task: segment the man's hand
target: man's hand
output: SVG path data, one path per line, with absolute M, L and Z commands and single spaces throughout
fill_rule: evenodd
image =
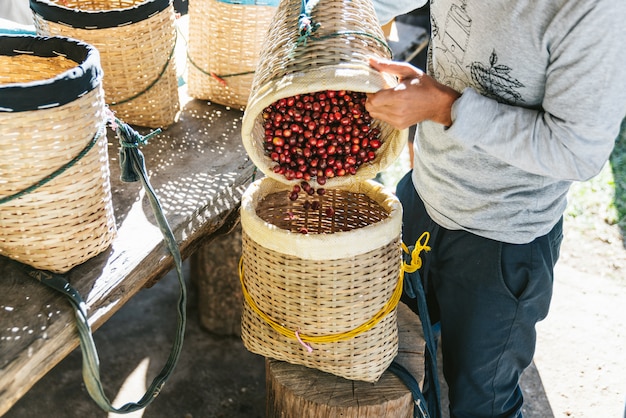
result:
M 372 117 L 386 122 L 399 129 L 404 129 L 425 120 L 431 120 L 448 127 L 452 124 L 451 115 L 451 108 L 455 100 L 460 97 L 460 93 L 436 81 L 422 71 L 408 63 L 370 58 L 370 66 L 376 70 L 398 76 L 399 84 L 393 88 L 367 94 L 366 108 Z

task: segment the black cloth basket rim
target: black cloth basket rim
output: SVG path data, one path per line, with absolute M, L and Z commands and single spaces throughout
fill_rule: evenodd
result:
M 103 73 L 100 64 L 100 55 L 96 48 L 79 40 L 59 36 L 45 37 L 30 35 L 0 35 L 0 55 L 11 56 L 26 54 L 42 57 L 50 57 L 63 56 L 76 62 L 76 66 L 51 78 L 23 83 L 9 83 L 0 85 L 0 112 L 12 112 L 29 111 L 61 106 L 73 101 L 96 88 L 101 84 Z
M 81 29 L 102 29 L 123 26 L 144 21 L 153 15 L 166 9 L 172 2 L 172 0 L 147 0 L 140 4 L 129 8 L 95 11 L 79 10 L 51 3 L 49 0 L 30 0 L 30 6 L 31 10 L 39 15 L 45 20 L 62 24 Z

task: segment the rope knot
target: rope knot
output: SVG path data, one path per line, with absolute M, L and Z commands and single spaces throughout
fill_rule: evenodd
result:
M 153 137 L 162 132 L 160 127 L 144 136 L 140 134 L 126 123 L 116 118 L 109 112 L 109 123 L 111 127 L 115 132 L 121 146 L 119 151 L 121 172 L 120 179 L 124 182 L 135 182 L 140 179 L 141 167 L 145 171 L 145 164 L 143 156 L 138 149 L 139 146 L 144 145 Z M 133 161 L 140 165 L 137 167 L 133 167 Z
M 321 24 L 314 22 L 311 16 L 312 10 L 317 4 L 319 0 L 302 0 L 301 9 L 301 13 L 298 20 L 299 26 L 298 30 L 299 36 L 296 45 L 303 44 L 305 47 L 307 41 L 312 35 L 321 25 Z
M 143 145 L 146 145 L 151 138 L 152 138 L 163 131 L 159 128 L 145 135 L 139 134 L 136 130 L 132 128 L 127 124 L 116 119 L 115 122 L 115 130 L 119 140 L 120 145 L 125 148 L 136 148 Z
M 431 247 L 427 245 L 430 235 L 428 232 L 424 232 L 416 242 L 414 246 L 407 247 L 403 242 L 402 244 L 402 248 L 405 253 L 405 260 L 409 260 L 404 262 L 404 271 L 407 273 L 412 273 L 418 270 L 422 267 L 422 260 L 419 254 L 423 251 L 430 251 Z
M 297 40 L 297 45 L 304 44 L 302 45 L 306 46 L 307 41 L 313 34 L 321 25 L 320 23 L 314 23 L 311 18 L 308 14 L 304 13 L 300 15 L 299 22 L 299 36 Z

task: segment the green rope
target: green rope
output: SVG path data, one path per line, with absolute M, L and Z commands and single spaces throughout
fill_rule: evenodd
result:
M 289 56 L 293 57 L 297 48 L 301 45 L 306 46 L 308 40 L 323 40 L 335 37 L 349 35 L 364 36 L 373 39 L 385 48 L 392 58 L 393 53 L 386 41 L 378 37 L 366 32 L 354 31 L 341 31 L 321 36 L 314 36 L 314 34 L 321 25 L 320 23 L 314 21 L 311 15 L 313 8 L 317 6 L 319 0 L 302 0 L 301 5 L 301 11 L 298 22 L 298 37 L 294 47 Z
M 217 74 L 203 70 L 199 65 L 194 62 L 190 55 L 188 48 L 186 48 L 186 55 L 187 59 L 192 65 L 192 66 L 205 75 L 215 78 L 219 83 L 225 84 L 225 78 L 254 74 L 255 71 L 248 71 L 223 75 Z M 185 45 L 189 45 L 186 39 L 178 27 L 177 28 L 179 34 L 185 43 Z
M 72 167 L 90 151 L 97 142 L 104 131 L 106 125 L 104 122 L 89 143 L 70 161 L 39 181 L 28 187 L 14 194 L 0 198 L 0 205 L 12 201 L 32 192 L 48 183 Z
M 121 171 L 120 178 L 123 182 L 135 182 L 139 180 L 138 169 L 130 163 L 133 159 L 131 154 L 133 149 L 137 149 L 141 145 L 147 144 L 148 140 L 161 132 L 160 127 L 144 136 L 141 135 L 127 124 L 114 117 L 111 124 L 112 129 L 116 132 L 121 146 L 119 151 L 120 161 L 120 167 Z M 141 154 L 138 158 L 144 158 Z
M 115 106 L 127 103 L 139 97 L 147 92 L 155 86 L 161 79 L 165 73 L 169 65 L 173 58 L 176 45 L 176 39 L 174 45 L 171 50 L 167 60 L 165 64 L 157 78 L 152 82 L 143 90 L 129 98 L 120 101 L 109 103 L 110 106 Z
M 332 33 L 325 35 L 319 36 L 307 35 L 305 38 L 309 40 L 316 41 L 321 41 L 332 38 L 337 37 L 349 35 L 360 36 L 366 37 L 372 39 L 378 43 L 386 49 L 390 57 L 393 57 L 393 52 L 386 41 L 376 36 L 366 32 L 356 31 L 341 31 Z M 290 57 L 294 58 L 293 57 L 297 48 L 301 45 L 306 46 L 306 40 L 302 41 L 303 37 L 301 34 L 298 38 L 293 49 L 290 54 Z
M 323 40 L 331 38 L 336 37 L 347 35 L 364 36 L 372 39 L 379 43 L 379 44 L 385 48 L 391 57 L 393 56 L 393 52 L 390 48 L 387 42 L 383 40 L 376 36 L 366 32 L 356 31 L 340 31 L 334 33 L 322 36 L 317 37 L 315 36 L 311 36 L 310 39 L 315 40 Z
M 187 49 L 187 57 L 188 61 L 192 64 L 192 66 L 204 74 L 214 78 L 220 83 L 225 84 L 225 82 L 223 79 L 231 77 L 243 76 L 244 75 L 254 74 L 254 71 L 248 71 L 242 72 L 223 75 L 215 74 L 216 73 L 206 71 L 196 64 L 192 59 Z
M 214 74 L 216 73 L 206 71 L 193 61 L 189 52 L 189 48 L 186 48 L 186 55 L 187 59 L 192 65 L 192 66 L 205 75 L 215 78 L 219 83 L 226 84 L 224 79 L 227 78 L 241 76 L 245 75 L 254 74 L 255 70 L 242 72 L 223 75 L 219 74 Z M 177 27 L 181 37 L 187 46 L 188 42 L 182 33 L 180 33 L 180 29 Z

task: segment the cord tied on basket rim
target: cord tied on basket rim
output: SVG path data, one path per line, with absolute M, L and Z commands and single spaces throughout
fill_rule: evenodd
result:
M 316 40 L 322 40 L 335 37 L 350 36 L 361 36 L 375 41 L 386 50 L 390 57 L 393 57 L 393 52 L 385 40 L 367 32 L 357 31 L 340 31 L 320 36 L 314 36 L 315 33 L 322 24 L 314 21 L 311 15 L 313 10 L 317 5 L 320 0 L 302 0 L 301 11 L 298 21 L 298 37 L 295 44 L 294 49 L 291 53 L 292 58 L 296 48 L 297 48 L 301 45 L 305 47 L 309 39 Z
M 121 172 L 120 179 L 124 182 L 134 182 L 139 181 L 139 175 L 136 169 L 132 165 L 132 159 L 129 155 L 129 151 L 147 143 L 152 138 L 161 132 L 160 127 L 146 135 L 141 135 L 134 129 L 114 116 L 113 112 L 107 109 L 107 114 L 109 122 L 109 126 L 115 131 L 118 137 L 120 145 L 119 156 L 120 154 L 120 166 Z M 142 154 L 136 153 L 136 157 L 142 166 L 145 165 Z
M 302 0 L 302 4 L 301 13 L 299 17 L 299 25 L 298 30 L 299 36 L 297 40 L 297 45 L 303 44 L 306 46 L 307 39 L 311 37 L 314 32 L 318 29 L 321 24 L 313 21 L 312 16 L 311 18 L 312 9 L 317 5 L 319 0 Z

